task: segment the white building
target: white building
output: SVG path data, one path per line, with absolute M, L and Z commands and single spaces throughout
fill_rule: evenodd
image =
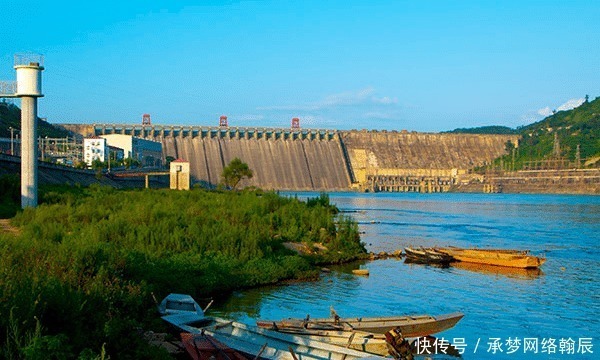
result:
M 98 137 L 93 137 L 89 138 L 84 138 L 84 160 L 87 165 L 91 166 L 94 160 L 106 161 L 108 154 L 108 148 L 106 139 Z
M 107 135 L 101 135 L 102 138 L 106 139 L 108 145 L 123 149 L 125 158 L 131 158 L 137 160 L 144 166 L 160 166 L 162 162 L 162 145 L 160 142 L 143 139 L 129 135 L 115 134 L 109 134 Z

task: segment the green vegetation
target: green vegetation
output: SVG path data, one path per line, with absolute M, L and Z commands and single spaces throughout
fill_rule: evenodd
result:
M 580 106 L 572 110 L 556 112 L 552 115 L 540 121 L 518 129 L 522 137 L 518 147 L 513 150 L 515 144 L 507 144 L 508 155 L 496 160 L 496 166 L 500 163 L 515 169 L 521 169 L 541 166 L 569 168 L 585 167 L 585 160 L 591 160 L 600 156 L 600 97 L 593 101 L 584 103 Z M 549 161 L 549 165 L 543 165 L 543 160 Z M 593 163 L 589 166 L 597 166 L 599 162 Z
M 224 168 L 221 176 L 223 185 L 228 188 L 235 190 L 240 182 L 244 177 L 249 179 L 253 177 L 253 172 L 246 163 L 242 162 L 239 158 L 236 157 Z
M 475 134 L 508 134 L 506 135 L 515 134 L 519 134 L 518 130 L 513 129 L 509 127 L 503 126 L 482 126 L 484 127 L 466 128 L 460 128 L 453 130 L 445 132 L 446 133 L 454 133 Z
M 325 194 L 306 202 L 263 191 L 213 192 L 197 189 L 191 191 L 149 190 L 122 191 L 93 185 L 89 188 L 73 187 L 51 187 L 40 192 L 41 205 L 18 213 L 11 223 L 20 228 L 20 235 L 0 233 L 0 315 L 0 358 L 53 359 L 94 359 L 106 356 L 116 359 L 151 359 L 166 358 L 161 350 L 149 347 L 141 338 L 137 329 L 159 330 L 163 325 L 155 312 L 152 293 L 159 299 L 170 292 L 188 293 L 198 298 L 225 293 L 234 289 L 278 282 L 284 279 L 306 279 L 316 276 L 314 263 L 349 260 L 362 256 L 365 250 L 359 239 L 356 223 L 340 216 Z M 310 257 L 298 255 L 284 248 L 283 242 L 321 243 L 328 249 Z
M 15 174 L 6 175 L 0 176 L 0 188 L 2 191 L 0 194 L 0 218 L 4 219 L 13 217 L 20 209 L 21 199 L 21 192 L 19 175 Z
M 497 159 L 490 166 L 494 168 L 511 169 L 515 170 L 537 168 L 583 168 L 587 166 L 598 166 L 600 162 L 600 97 L 590 102 L 587 95 L 586 100 L 581 106 L 571 110 L 555 112 L 550 116 L 538 122 L 515 129 L 502 126 L 488 126 L 464 129 L 455 129 L 447 133 L 490 134 L 508 134 L 522 135 L 518 145 L 508 141 L 506 145 L 507 155 Z M 487 167 L 483 167 L 476 170 L 485 171 Z

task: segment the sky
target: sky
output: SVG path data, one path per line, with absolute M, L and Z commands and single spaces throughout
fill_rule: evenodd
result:
M 298 117 L 303 128 L 400 130 L 436 132 L 458 128 L 497 125 L 516 127 L 539 121 L 553 112 L 578 106 L 588 94 L 591 100 L 600 95 L 600 0 L 414 1 L 179 1 L 137 0 L 69 1 L 3 0 L 0 6 L 0 80 L 14 80 L 13 54 L 30 52 L 44 54 L 43 90 L 45 97 L 39 100 L 39 115 L 54 123 L 141 123 L 143 113 L 150 113 L 153 124 L 217 126 L 220 115 L 228 115 L 229 126 L 290 127 L 291 117 Z

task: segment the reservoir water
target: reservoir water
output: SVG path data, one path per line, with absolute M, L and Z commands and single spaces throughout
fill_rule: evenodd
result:
M 441 314 L 460 311 L 466 316 L 453 328 L 436 336 L 462 345 L 464 359 L 600 359 L 600 196 L 488 194 L 412 194 L 380 193 L 376 194 L 332 193 L 329 198 L 342 210 L 359 222 L 361 237 L 370 252 L 389 252 L 409 246 L 445 246 L 529 249 L 532 254 L 548 258 L 540 271 L 507 271 L 502 268 L 475 269 L 471 267 L 453 266 L 446 268 L 405 263 L 398 259 L 377 260 L 332 267 L 331 273 L 323 273 L 319 281 L 260 288 L 237 292 L 212 308 L 211 315 L 233 318 L 252 325 L 256 319 L 303 318 L 308 314 L 312 317 L 329 317 L 331 306 L 341 317 L 381 316 L 403 314 Z M 351 270 L 359 266 L 370 270 L 370 277 L 351 275 Z M 429 355 L 434 359 L 447 357 Z M 302 197 L 316 194 L 297 194 Z

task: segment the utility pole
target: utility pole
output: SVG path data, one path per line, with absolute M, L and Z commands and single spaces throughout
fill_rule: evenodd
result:
M 14 134 L 14 128 L 12 127 L 10 127 L 11 138 L 10 149 L 11 149 L 10 152 L 13 157 L 14 155 L 14 144 L 13 140 Z

